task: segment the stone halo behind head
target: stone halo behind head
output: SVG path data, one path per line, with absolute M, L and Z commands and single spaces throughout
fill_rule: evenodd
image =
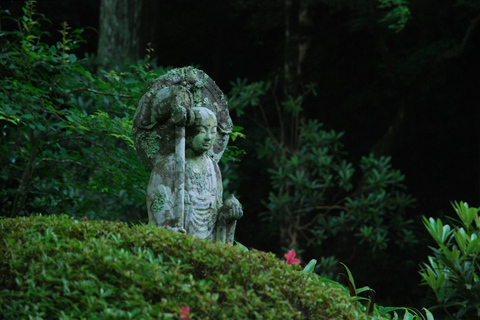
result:
M 150 119 L 155 116 L 149 110 L 156 109 L 152 106 L 161 106 L 164 101 L 166 106 L 167 102 L 161 99 L 172 99 L 176 93 L 182 91 L 187 92 L 191 99 L 190 107 L 204 107 L 211 110 L 215 114 L 217 121 L 217 137 L 214 146 L 209 150 L 208 154 L 215 162 L 219 162 L 228 143 L 233 124 L 230 116 L 226 99 L 223 93 L 213 80 L 201 70 L 191 67 L 173 69 L 164 75 L 154 80 L 143 93 L 134 116 L 134 128 L 133 132 L 135 148 L 145 165 L 151 170 L 159 158 L 174 153 L 175 147 L 174 126 L 169 124 L 146 126 L 141 124 L 144 119 Z M 161 96 L 159 92 L 165 92 Z

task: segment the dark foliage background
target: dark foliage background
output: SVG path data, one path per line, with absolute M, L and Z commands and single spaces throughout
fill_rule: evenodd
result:
M 400 33 L 390 29 L 379 21 L 384 15 L 373 1 L 324 1 L 306 1 L 311 22 L 297 33 L 308 39 L 309 47 L 296 81 L 303 84 L 314 82 L 318 84 L 316 97 L 310 96 L 303 103 L 303 120 L 315 119 L 323 123 L 326 130 L 345 131 L 343 139 L 349 162 L 358 163 L 361 157 L 370 153 L 391 156 L 393 166 L 404 174 L 408 193 L 417 199 L 415 207 L 406 213 L 406 217 L 414 220 L 419 240 L 417 248 L 397 254 L 397 271 L 387 261 L 373 270 L 368 261 L 375 255 L 367 255 L 350 268 L 359 277 L 358 281 L 377 290 L 378 300 L 419 306 L 428 300 L 425 288 L 418 288 L 420 279 L 415 268 L 428 254 L 426 235 L 422 236 L 421 215 L 439 217 L 451 211 L 450 201 L 461 200 L 478 207 L 480 198 L 479 124 L 480 78 L 480 28 L 479 24 L 480 1 L 434 1 L 419 0 L 408 3 L 412 16 Z M 153 50 L 154 64 L 165 67 L 197 66 L 213 78 L 225 93 L 229 93 L 236 78 L 258 81 L 282 77 L 284 64 L 288 61 L 285 31 L 285 7 L 283 1 L 195 1 L 187 0 L 166 2 L 143 0 L 139 18 L 138 55 L 142 58 L 150 45 Z M 230 186 L 245 207 L 245 217 L 238 223 L 237 239 L 247 246 L 274 252 L 280 251 L 275 237 L 269 237 L 268 226 L 258 215 L 266 210 L 261 201 L 266 199 L 271 189 L 267 169 L 269 165 L 256 157 L 256 144 L 263 139 L 257 127 L 246 118 L 233 115 L 235 125 L 242 125 L 247 138 L 236 143 L 248 152 L 234 167 Z M 53 22 L 45 26 L 52 35 L 44 41 L 58 42 L 60 24 L 65 20 L 73 28 L 86 28 L 83 36 L 87 43 L 75 51 L 78 57 L 95 55 L 97 51 L 100 10 L 100 0 L 80 1 L 39 1 L 36 8 Z M 12 15 L 21 15 L 22 1 L 1 1 L 0 8 L 9 10 Z M 10 30 L 15 27 L 14 22 L 3 20 L 1 30 Z M 395 274 L 401 269 L 409 273 Z

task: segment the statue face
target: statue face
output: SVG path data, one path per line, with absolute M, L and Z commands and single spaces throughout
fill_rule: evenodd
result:
M 202 119 L 200 123 L 195 125 L 194 128 L 196 134 L 191 141 L 190 147 L 195 154 L 199 155 L 208 151 L 213 145 L 215 141 L 217 132 L 217 122 L 215 118 L 209 115 L 206 119 Z

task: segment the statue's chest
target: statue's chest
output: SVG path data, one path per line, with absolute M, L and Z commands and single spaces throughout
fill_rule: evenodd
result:
M 187 163 L 185 174 L 186 192 L 188 195 L 189 201 L 197 208 L 205 209 L 214 207 L 216 202 L 217 186 L 217 177 L 214 168 L 208 162 L 207 165 L 202 167 L 194 166 L 189 166 Z

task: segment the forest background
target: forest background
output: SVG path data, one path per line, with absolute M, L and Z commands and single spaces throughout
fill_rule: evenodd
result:
M 66 124 L 58 122 L 58 132 L 44 135 L 36 148 L 32 137 L 50 121 L 48 117 L 21 120 L 34 127 L 25 131 L 2 110 L 2 181 L 1 216 L 11 216 L 67 212 L 78 217 L 143 222 L 147 219 L 143 191 L 149 179 L 125 136 L 123 143 L 105 138 L 103 147 L 96 149 L 92 142 L 103 134 L 113 134 L 121 140 L 136 107 L 136 98 L 149 80 L 148 71 L 163 73 L 163 68 L 193 65 L 205 71 L 229 97 L 234 124 L 241 127 L 245 138 L 237 138 L 233 143 L 238 149 L 247 151 L 238 162 L 223 163 L 226 191 L 235 193 L 244 206 L 245 215 L 237 226 L 237 240 L 249 247 L 281 254 L 286 249 L 297 248 L 303 261 L 315 258 L 320 260 L 318 272 L 337 279 L 341 268 L 337 261 L 346 262 L 359 283 L 375 288 L 377 300 L 385 305 L 427 306 L 434 301 L 418 274 L 420 264 L 426 261 L 430 243 L 422 223 L 422 216 L 442 217 L 452 213 L 451 201 L 466 201 L 472 206 L 480 206 L 479 102 L 480 1 L 360 1 L 299 0 L 275 1 L 170 1 L 84 1 L 39 1 L 36 10 L 52 21 L 41 26 L 50 33 L 41 37 L 46 44 L 65 43 L 65 31 L 84 27 L 83 42 L 69 52 L 69 62 L 81 61 L 85 69 L 70 70 L 71 74 L 85 70 L 105 79 L 101 86 L 97 80 L 80 81 L 93 87 L 68 88 L 69 102 L 61 97 L 60 105 L 75 104 L 86 113 L 64 112 Z M 0 8 L 13 16 L 22 16 L 22 1 L 1 1 Z M 297 168 L 304 166 L 307 171 L 331 165 L 335 188 L 327 189 L 329 173 L 317 172 L 311 176 Z M 294 228 L 287 209 L 293 205 L 306 228 Z M 1 32 L 14 30 L 18 25 L 12 20 L 2 19 Z M 312 158 L 304 147 L 320 143 Z M 86 123 L 99 129 L 79 134 Z M 322 201 L 312 203 L 298 194 L 310 195 Z M 61 144 L 77 134 L 75 146 Z M 148 65 L 149 69 L 128 69 L 132 65 Z M 83 162 L 86 156 L 96 163 L 96 168 Z M 304 190 L 333 190 L 329 193 L 310 193 Z M 315 163 L 322 158 L 331 157 L 332 163 Z M 59 145 L 47 152 L 43 145 Z M 60 139 L 58 133 L 75 132 Z M 377 180 L 368 178 L 376 173 L 380 176 Z M 81 91 L 89 96 L 71 95 Z

